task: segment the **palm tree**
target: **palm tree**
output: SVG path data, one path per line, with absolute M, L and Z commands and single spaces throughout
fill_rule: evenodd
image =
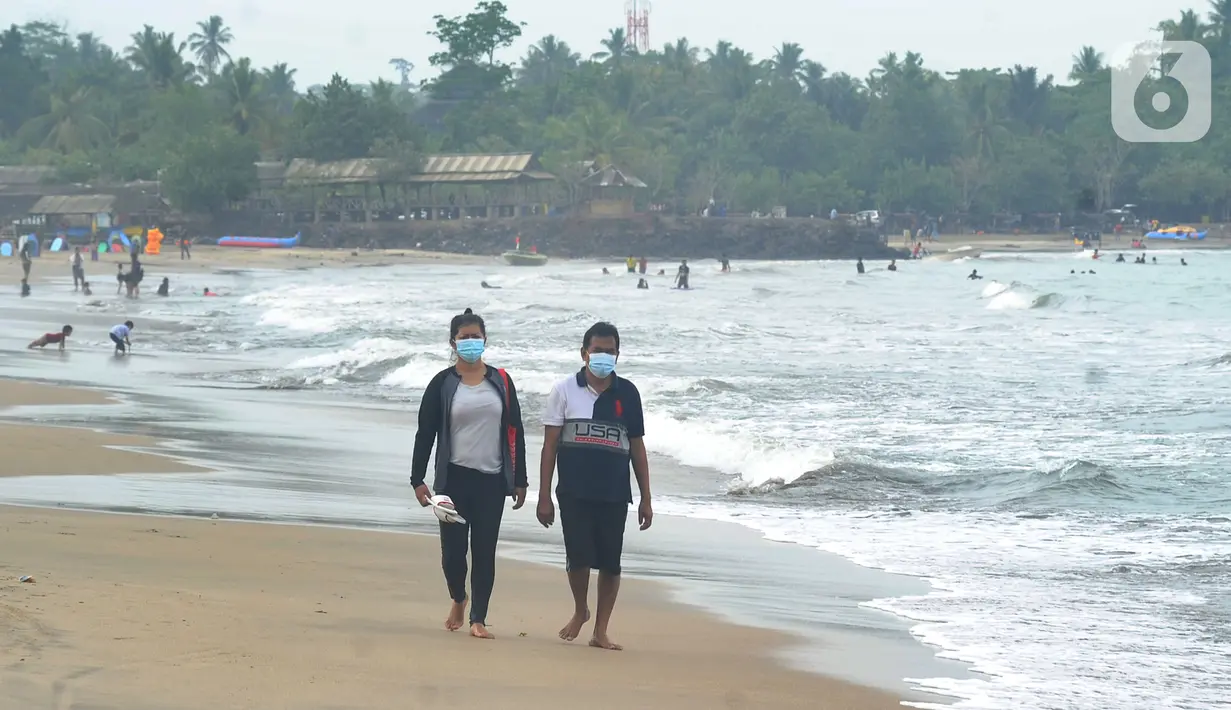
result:
M 151 25 L 145 25 L 142 31 L 131 36 L 133 43 L 127 50 L 127 58 L 132 65 L 145 76 L 150 85 L 157 89 L 165 89 L 182 83 L 192 77 L 194 70 L 193 66 L 183 60 L 182 54 L 186 47 L 184 42 L 176 43 L 174 33 L 164 33 L 155 31 Z
M 1096 50 L 1093 46 L 1084 46 L 1072 58 L 1072 66 L 1068 78 L 1080 84 L 1090 81 L 1102 73 L 1106 68 L 1104 61 L 1104 55 Z
M 719 41 L 713 50 L 709 50 L 706 61 L 713 79 L 717 84 L 716 91 L 724 97 L 733 100 L 741 100 L 751 93 L 760 77 L 761 67 L 755 63 L 751 54 L 727 41 Z
M 294 76 L 298 70 L 287 67 L 287 63 L 280 63 L 264 70 L 261 85 L 267 98 L 272 104 L 277 114 L 285 116 L 290 114 L 297 99 Z
M 1010 114 L 1036 133 L 1041 129 L 1045 120 L 1054 78 L 1050 75 L 1039 81 L 1037 67 L 1024 67 L 1016 65 L 1009 71 L 1010 87 L 1008 106 Z
M 266 116 L 265 96 L 261 89 L 261 75 L 252 67 L 250 58 L 244 57 L 225 66 L 220 77 L 227 103 L 231 122 L 237 133 L 243 135 L 247 134 L 263 122 Z
M 664 65 L 686 75 L 696 66 L 699 53 L 698 49 L 691 46 L 689 40 L 681 37 L 673 44 L 668 44 L 664 46 L 661 57 Z
M 1204 42 L 1207 38 L 1211 28 L 1202 21 L 1194 10 L 1183 10 L 1178 20 L 1166 20 L 1159 23 L 1156 29 L 1162 32 L 1166 41 L 1183 41 Z
M 769 62 L 773 80 L 781 83 L 798 85 L 802 75 L 803 63 L 803 49 L 798 43 L 786 42 L 775 50 L 774 56 Z
M 106 124 L 91 112 L 91 87 L 77 87 L 67 84 L 56 88 L 50 98 L 50 110 L 47 114 L 31 119 L 19 130 L 19 137 L 32 145 L 55 150 L 65 154 L 95 148 L 105 143 L 110 137 L 110 132 Z
M 592 55 L 591 59 L 618 66 L 634 51 L 629 45 L 625 28 L 616 28 L 609 31 L 609 36 L 600 42 L 604 49 Z
M 576 68 L 580 60 L 580 55 L 574 53 L 566 42 L 561 41 L 554 35 L 547 35 L 530 48 L 519 69 L 519 81 L 525 85 L 556 85 L 564 74 Z
M 212 15 L 205 21 L 197 23 L 198 31 L 190 35 L 188 39 L 190 49 L 194 52 L 202 68 L 204 68 L 208 76 L 214 76 L 217 70 L 226 61 L 231 59 L 226 47 L 233 39 L 232 33 L 219 15 Z

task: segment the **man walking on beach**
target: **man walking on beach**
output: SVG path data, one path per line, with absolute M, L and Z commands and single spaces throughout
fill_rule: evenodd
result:
M 541 458 L 539 498 L 536 514 L 543 527 L 550 527 L 556 518 L 551 493 L 553 474 L 558 466 L 560 477 L 556 492 L 566 553 L 566 570 L 575 605 L 573 616 L 558 634 L 568 642 L 578 637 L 590 616 L 588 597 L 590 569 L 598 569 L 597 615 L 590 646 L 611 650 L 623 649 L 608 637 L 608 627 L 619 591 L 624 530 L 632 495 L 629 472 L 630 462 L 640 491 L 638 518 L 641 531 L 649 528 L 653 519 L 647 454 L 643 443 L 644 420 L 640 395 L 634 384 L 614 373 L 620 345 L 618 329 L 610 323 L 598 322 L 585 332 L 581 352 L 584 365 L 580 371 L 555 385 L 548 398 L 544 415 L 545 434 Z
M 71 268 L 74 281 L 74 291 L 79 291 L 82 285 L 85 281 L 84 272 L 84 261 L 80 247 L 75 247 L 71 262 Z

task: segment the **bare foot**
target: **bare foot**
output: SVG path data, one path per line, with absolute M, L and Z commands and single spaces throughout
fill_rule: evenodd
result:
M 624 649 L 622 646 L 612 641 L 604 634 L 600 635 L 596 634 L 590 639 L 589 646 L 609 650 L 619 651 Z
M 466 607 L 466 602 L 459 603 L 453 602 L 450 613 L 446 621 L 445 628 L 450 631 L 455 631 L 461 628 L 464 622 Z
M 582 616 L 575 613 L 568 623 L 561 629 L 558 635 L 562 640 L 569 641 L 575 640 L 580 634 L 581 630 L 585 623 L 589 621 L 590 617 L 590 613 L 587 608 Z
M 470 626 L 470 635 L 473 637 L 483 639 L 495 639 L 494 635 L 488 630 L 484 624 L 476 623 L 472 623 Z

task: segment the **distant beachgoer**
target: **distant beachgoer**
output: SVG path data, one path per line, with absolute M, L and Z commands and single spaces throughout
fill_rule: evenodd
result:
M 660 269 L 657 273 L 657 275 L 661 276 L 666 275 L 665 269 Z
M 687 264 L 687 260 L 681 260 L 681 263 L 677 271 L 676 283 L 675 285 L 677 289 L 689 289 L 690 287 L 689 283 L 690 269 Z
M 1070 274 L 1076 274 L 1076 273 L 1075 269 L 1071 269 Z
M 626 260 L 626 265 L 627 273 L 635 273 L 636 269 L 637 263 L 633 255 L 629 255 Z
M 607 267 L 603 267 L 602 270 L 602 274 L 607 275 L 611 274 L 610 273 Z
M 65 350 L 66 341 L 73 331 L 72 325 L 64 325 L 61 331 L 57 333 L 47 333 L 32 342 L 28 345 L 28 349 L 33 349 L 37 348 L 41 349 L 50 344 L 57 344 L 60 351 Z
M 84 267 L 84 259 L 81 253 L 81 247 L 75 247 L 73 255 L 71 259 L 71 270 L 74 281 L 74 291 L 80 290 L 81 284 L 85 282 Z
M 1182 266 L 1186 266 L 1188 265 L 1185 259 L 1183 258 L 1180 259 L 1180 263 Z
M 219 294 L 210 290 L 209 287 L 205 287 L 202 295 L 208 297 L 215 297 L 219 295 Z
M 19 255 L 23 272 L 23 279 L 28 281 L 32 266 L 33 242 L 32 238 L 27 238 L 21 247 Z
M 649 285 L 646 279 L 642 278 L 638 280 L 637 289 L 649 289 Z
M 1153 264 L 1157 264 L 1157 257 L 1152 257 L 1152 262 Z
M 1126 261 L 1123 253 L 1119 253 L 1115 261 L 1117 263 L 1121 263 Z
M 120 294 L 127 284 L 127 277 L 123 270 L 123 263 L 117 265 L 117 272 L 116 276 L 117 284 L 117 295 Z
M 133 322 L 130 320 L 115 326 L 109 331 L 110 338 L 115 345 L 115 354 L 118 355 L 124 354 L 128 348 L 131 348 L 130 334 L 132 329 L 135 327 Z
M 865 274 L 865 266 L 863 262 L 861 257 L 857 259 L 856 269 L 858 274 Z
M 969 280 L 978 280 L 984 278 L 978 274 L 977 270 L 972 270 L 971 274 L 968 277 Z
M 169 277 L 164 277 L 161 282 L 156 292 L 158 296 L 165 297 L 169 296 Z
M 181 260 L 191 260 L 191 239 L 184 237 L 179 240 L 180 252 L 180 256 Z
M 497 545 L 506 497 L 514 497 L 513 510 L 523 507 L 528 487 L 525 435 L 517 393 L 510 375 L 483 362 L 486 334 L 484 320 L 468 308 L 450 322 L 450 340 L 458 361 L 435 375 L 425 388 L 419 410 L 411 470 L 411 484 L 418 502 L 426 508 L 433 494 L 449 496 L 456 511 L 466 522 L 439 523 L 443 568 L 452 604 L 445 626 L 450 632 L 462 628 L 468 598 L 466 588 L 468 551 L 471 559 L 470 635 L 479 638 L 494 638 L 487 628 L 488 605 L 494 587 Z M 425 481 L 434 444 L 437 449 L 431 490 Z
M 92 291 L 89 282 L 82 282 L 81 293 L 86 296 L 92 296 Z
M 1096 272 L 1093 270 L 1089 270 L 1088 274 L 1094 275 Z
M 485 289 L 498 289 L 502 288 L 498 286 L 493 286 L 489 284 L 489 283 L 485 281 L 481 281 L 481 287 Z
M 544 439 L 540 465 L 539 499 L 535 515 L 540 524 L 549 528 L 556 520 L 556 504 L 552 499 L 553 473 L 559 471 L 559 483 L 555 490 L 564 542 L 568 581 L 574 603 L 573 615 L 558 634 L 565 642 L 576 639 L 590 618 L 588 598 L 591 570 L 598 570 L 597 611 L 590 646 L 611 650 L 623 648 L 608 637 L 608 626 L 619 593 L 624 532 L 632 496 L 630 465 L 641 496 L 637 514 L 640 531 L 650 529 L 653 519 L 649 467 L 644 441 L 645 430 L 641 396 L 635 384 L 615 373 L 621 341 L 615 325 L 600 321 L 584 333 L 581 351 L 584 366 L 580 371 L 558 382 L 549 394 L 543 413 Z
M 892 259 L 890 264 L 887 266 L 887 270 L 897 272 L 896 259 Z
M 648 260 L 644 255 L 639 262 L 639 273 L 645 275 L 648 267 Z
M 721 272 L 725 273 L 729 273 L 731 270 L 729 261 L 725 254 L 720 258 L 721 268 Z

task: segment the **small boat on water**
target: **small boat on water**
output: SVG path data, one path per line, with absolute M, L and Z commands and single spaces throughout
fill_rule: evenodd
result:
M 516 250 L 503 252 L 502 257 L 508 264 L 516 266 L 543 266 L 548 262 L 548 258 L 541 254 Z

